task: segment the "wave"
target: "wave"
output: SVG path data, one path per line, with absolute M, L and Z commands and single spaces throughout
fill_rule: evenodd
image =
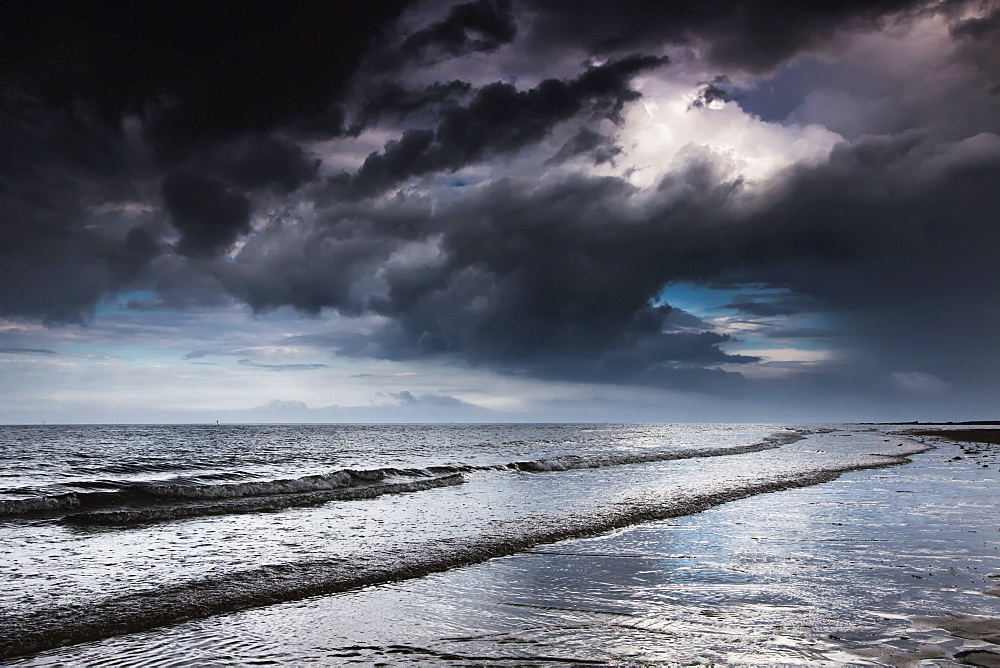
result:
M 86 472 L 118 474 L 125 474 L 155 472 L 168 472 L 180 470 L 190 470 L 199 468 L 201 464 L 194 462 L 182 464 L 172 461 L 149 461 L 147 462 L 126 462 L 105 464 L 100 466 L 81 466 L 75 467 L 77 471 Z
M 876 463 L 851 464 L 755 481 L 740 481 L 718 490 L 609 506 L 605 512 L 576 517 L 572 523 L 564 521 L 508 522 L 494 534 L 447 541 L 432 541 L 414 546 L 394 548 L 356 560 L 340 558 L 278 564 L 160 587 L 88 604 L 59 606 L 19 615 L 0 615 L 0 660 L 47 649 L 141 631 L 193 619 L 419 577 L 528 550 L 539 545 L 589 536 L 637 524 L 693 514 L 727 502 L 766 493 L 813 485 L 834 480 L 844 472 L 905 463 L 909 459 L 899 455 Z
M 756 444 L 736 446 L 701 448 L 689 448 L 661 451 L 600 453 L 588 455 L 569 455 L 551 458 L 511 463 L 508 468 L 531 472 L 561 471 L 621 465 L 635 464 L 750 453 L 779 447 L 802 439 L 803 435 L 798 432 L 779 432 Z
M 373 498 L 384 495 L 419 491 L 464 483 L 461 473 L 447 476 L 402 483 L 377 483 L 363 486 L 312 492 L 279 494 L 261 497 L 242 497 L 214 503 L 201 503 L 132 509 L 112 510 L 70 514 L 62 518 L 65 523 L 90 526 L 99 525 L 110 526 L 182 519 L 186 518 L 257 512 L 271 512 L 294 507 L 302 507 L 321 504 L 336 500 L 352 500 Z
M 233 512 L 253 512 L 256 507 L 262 511 L 323 502 L 304 501 L 306 493 L 347 489 L 381 482 L 391 477 L 432 478 L 476 471 L 505 470 L 533 473 L 550 472 L 751 453 L 779 447 L 803 438 L 802 432 L 777 432 L 756 444 L 737 446 L 698 448 L 683 448 L 656 451 L 612 452 L 583 455 L 566 455 L 549 458 L 485 465 L 457 464 L 410 468 L 348 469 L 290 479 L 221 484 L 169 483 L 126 483 L 122 489 L 111 491 L 73 492 L 13 500 L 0 500 L 0 519 L 37 514 L 55 514 L 67 511 L 90 511 L 128 507 L 118 513 L 122 516 L 149 517 L 148 521 Z M 199 506 L 204 512 L 197 512 L 191 507 L 176 506 L 177 502 L 251 499 L 258 497 L 270 498 L 250 502 Z M 333 495 L 328 499 L 366 498 L 360 491 Z M 89 512 L 75 514 L 75 523 L 88 523 Z M 175 504 L 159 510 L 145 507 Z M 111 513 L 104 513 L 108 524 L 119 523 L 110 521 Z M 290 499 L 272 498 L 285 495 L 290 495 Z M 291 503 L 293 497 L 304 502 Z
M 86 505 L 96 505 L 102 502 L 111 503 L 123 496 L 122 492 L 91 492 L 79 493 L 73 492 L 57 495 L 50 495 L 12 500 L 0 500 L 0 518 L 38 513 L 47 513 L 76 508 Z
M 112 491 L 78 492 L 0 501 L 0 517 L 74 510 L 86 510 L 131 505 L 147 505 L 180 501 L 229 499 L 295 494 L 338 489 L 378 482 L 392 476 L 410 476 L 431 477 L 437 472 L 431 470 L 386 468 L 370 470 L 357 470 L 349 469 L 297 478 L 227 484 L 161 483 L 127 483 L 123 489 Z M 448 470 L 448 474 L 459 470 Z

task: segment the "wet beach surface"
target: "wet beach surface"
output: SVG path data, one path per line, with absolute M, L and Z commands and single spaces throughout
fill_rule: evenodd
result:
M 51 651 L 15 662 L 11 665 L 91 665 L 374 664 L 510 665 L 593 662 L 606 665 L 644 665 L 657 663 L 959 665 L 958 660 L 990 661 L 989 627 L 975 638 L 965 614 L 980 619 L 1000 616 L 1000 599 L 986 593 L 1000 581 L 1000 519 L 995 503 L 1000 461 L 989 447 L 940 441 L 936 450 L 913 456 L 913 464 L 847 473 L 833 482 L 734 501 L 694 515 L 634 526 L 598 536 L 537 546 L 525 552 L 429 576 L 209 618 Z M 831 448 L 848 434 L 831 433 L 808 440 Z
M 15 661 L 11 665 L 93 665 L 372 664 L 512 665 L 592 662 L 604 665 L 644 665 L 657 663 L 958 665 L 956 657 L 989 660 L 989 633 L 970 638 L 968 620 L 945 613 L 1000 617 L 1000 599 L 986 593 L 1000 581 L 989 576 L 1000 573 L 1000 517 L 994 502 L 1000 476 L 992 447 L 939 441 L 935 450 L 913 456 L 912 464 L 846 473 L 833 482 L 738 500 L 693 515 L 628 527 L 598 536 L 535 546 L 525 552 L 429 576 L 209 618 L 55 650 Z M 836 452 L 840 442 L 857 444 L 857 435 L 845 431 L 815 435 L 779 450 L 696 462 L 704 475 L 744 477 L 749 459 L 761 466 L 775 466 L 775 457 Z M 604 491 L 630 494 L 689 461 L 602 470 Z M 503 489 L 503 496 L 547 492 L 544 476 L 519 478 L 527 487 Z M 900 438 L 867 434 L 860 446 L 904 447 Z M 554 505 L 579 503 L 579 485 L 568 485 L 577 491 L 545 502 L 547 514 Z

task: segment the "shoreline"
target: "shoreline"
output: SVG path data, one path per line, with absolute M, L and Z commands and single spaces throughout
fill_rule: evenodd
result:
M 539 546 L 588 537 L 647 523 L 697 514 L 717 506 L 761 495 L 831 482 L 845 473 L 907 464 L 909 455 L 930 451 L 933 445 L 907 451 L 904 455 L 879 455 L 884 461 L 833 468 L 795 477 L 766 481 L 717 492 L 624 509 L 611 516 L 580 527 L 535 531 L 520 539 L 469 541 L 465 544 L 450 543 L 444 555 L 428 544 L 419 560 L 400 558 L 401 566 L 370 569 L 347 568 L 343 573 L 336 562 L 322 561 L 275 569 L 271 568 L 248 571 L 213 580 L 196 581 L 187 586 L 150 591 L 115 600 L 104 601 L 81 611 L 79 606 L 42 610 L 18 621 L 21 628 L 15 628 L 14 638 L 0 642 L 0 659 L 15 658 L 69 645 L 103 640 L 114 635 L 132 634 L 186 621 L 349 591 L 359 588 L 399 582 L 518 554 Z
M 715 501 L 723 505 L 695 507 L 688 505 L 682 512 L 666 513 L 661 509 L 659 515 L 650 515 L 642 518 L 643 524 L 635 525 L 636 517 L 630 517 L 629 521 L 607 526 L 601 526 L 593 532 L 587 532 L 583 536 L 555 532 L 542 536 L 540 541 L 532 541 L 516 545 L 516 550 L 509 549 L 496 552 L 490 550 L 480 551 L 481 546 L 472 546 L 477 557 L 472 559 L 467 555 L 458 555 L 463 558 L 458 562 L 450 562 L 445 566 L 451 570 L 437 568 L 412 570 L 407 574 L 412 578 L 416 575 L 416 579 L 405 579 L 401 580 L 397 577 L 370 579 L 357 583 L 365 588 L 361 590 L 340 586 L 331 588 L 325 587 L 303 589 L 302 598 L 339 591 L 343 593 L 318 599 L 303 600 L 298 602 L 281 602 L 288 599 L 255 600 L 247 602 L 252 606 L 275 604 L 270 607 L 259 607 L 241 612 L 231 612 L 218 616 L 197 621 L 184 621 L 193 617 L 205 617 L 205 611 L 198 612 L 198 606 L 205 602 L 194 600 L 190 601 L 196 608 L 181 610 L 179 616 L 173 616 L 169 619 L 157 618 L 158 623 L 147 625 L 142 623 L 139 628 L 132 627 L 131 631 L 149 629 L 145 634 L 121 636 L 103 640 L 99 640 L 100 635 L 96 637 L 86 630 L 87 624 L 82 620 L 74 624 L 78 631 L 82 631 L 84 636 L 90 635 L 97 642 L 47 652 L 22 659 L 17 665 L 43 665 L 47 657 L 55 658 L 58 662 L 60 656 L 73 656 L 81 651 L 84 655 L 89 651 L 88 647 L 114 647 L 118 642 L 126 645 L 137 641 L 140 637 L 151 634 L 155 637 L 164 634 L 170 636 L 179 628 L 192 626 L 213 628 L 220 624 L 233 623 L 232 620 L 257 618 L 276 620 L 274 616 L 282 614 L 281 610 L 294 609 L 308 609 L 314 605 L 332 605 L 339 601 L 365 598 L 364 590 L 393 591 L 399 588 L 420 590 L 432 583 L 442 581 L 448 582 L 468 576 L 468 573 L 488 573 L 497 569 L 503 564 L 512 562 L 539 561 L 550 564 L 547 568 L 563 567 L 566 560 L 573 561 L 586 560 L 585 555 L 559 556 L 553 552 L 562 553 L 567 545 L 570 555 L 577 546 L 606 542 L 612 545 L 616 542 L 616 537 L 644 533 L 648 530 L 663 531 L 667 525 L 697 524 L 705 518 L 709 518 L 716 514 L 724 515 L 731 512 L 739 512 L 744 505 L 781 509 L 768 511 L 773 514 L 787 514 L 796 507 L 794 503 L 786 507 L 792 497 L 782 496 L 797 493 L 794 489 L 798 485 L 791 485 L 792 492 L 784 491 L 777 494 L 761 494 L 738 500 L 733 496 L 717 499 L 704 499 L 700 501 Z M 890 466 L 891 470 L 904 470 L 911 467 L 899 467 L 890 465 L 907 463 L 903 457 L 884 454 L 879 458 L 890 458 L 861 467 L 849 467 L 837 471 L 821 472 L 820 479 L 809 482 L 826 482 L 826 484 L 805 488 L 798 488 L 805 494 L 815 494 L 819 498 L 825 495 L 822 491 L 811 492 L 807 490 L 822 490 L 833 485 L 838 485 L 837 479 L 851 478 L 851 485 L 857 476 L 866 479 L 864 474 L 855 471 L 873 470 L 872 478 L 880 477 L 879 470 L 888 471 L 885 467 Z M 158 614 L 155 609 L 147 610 L 141 601 L 137 599 L 138 607 L 131 609 L 129 616 L 131 624 L 144 618 L 151 621 Z M 33 637 L 23 637 L 17 654 L 33 650 L 41 639 L 38 635 L 29 634 Z M 834 445 L 840 435 L 849 435 L 849 433 L 835 433 L 823 435 L 814 435 L 817 440 L 811 446 L 820 446 L 824 441 Z M 533 549 L 536 545 L 549 544 L 553 541 L 559 541 L 560 548 L 556 551 L 537 550 Z M 909 455 L 917 452 L 928 453 L 934 445 L 913 443 L 921 447 L 911 450 L 907 447 L 905 454 Z M 58 640 L 50 634 L 49 639 L 41 642 L 78 642 L 84 639 L 77 635 L 73 638 L 62 637 Z M 819 644 L 824 647 L 823 651 L 828 654 L 840 651 L 836 642 L 823 642 Z M 620 626 L 624 624 L 629 629 L 635 623 L 632 617 L 627 617 L 615 623 Z M 705 569 L 707 565 L 696 559 L 686 567 L 696 569 Z M 227 593 L 237 592 L 241 588 L 225 585 L 220 591 Z M 666 559 L 669 566 L 671 560 L 681 559 L 675 556 L 663 557 L 654 555 L 647 558 Z M 670 623 L 677 625 L 691 624 L 690 620 L 679 619 Z M 603 552 L 622 552 L 622 546 L 619 545 Z M 771 489 L 753 489 L 751 492 L 778 491 L 776 487 Z M 159 624 L 181 622 L 179 626 L 163 627 Z M 304 574 L 288 572 L 288 577 L 299 578 Z M 715 572 L 711 567 L 705 576 L 710 580 Z M 884 441 L 889 439 L 876 439 L 877 434 L 870 434 L 872 441 Z M 303 626 L 314 625 L 314 621 L 302 621 Z M 764 526 L 757 528 L 763 531 L 777 531 Z M 317 564 L 327 570 L 331 564 Z M 802 649 L 801 653 L 806 654 L 814 650 Z M 585 656 L 576 656 L 580 660 L 590 660 Z M 445 651 L 457 657 L 453 649 Z M 189 595 L 185 592 L 181 592 L 181 599 Z M 501 602 L 501 606 L 505 611 L 508 605 Z M 704 616 L 700 616 L 697 621 L 704 622 Z M 657 623 L 646 620 L 641 624 Z M 792 596 L 787 590 L 783 595 Z M 547 606 L 553 610 L 559 606 Z M 600 571 L 600 568 L 595 566 L 593 570 Z M 567 596 L 572 597 L 572 592 L 567 592 Z M 717 534 L 721 527 L 713 530 Z M 220 613 L 225 610 L 214 608 Z M 455 570 L 455 566 L 465 566 Z M 55 615 L 53 619 L 64 616 Z M 690 514 L 693 510 L 699 514 Z M 238 606 L 244 608 L 249 606 L 245 605 Z M 538 568 L 537 564 L 530 568 Z M 75 658 L 68 661 L 73 663 Z M 136 612 L 137 617 L 131 615 Z M 711 607 L 705 607 L 710 611 Z M 47 631 L 51 634 L 51 628 Z

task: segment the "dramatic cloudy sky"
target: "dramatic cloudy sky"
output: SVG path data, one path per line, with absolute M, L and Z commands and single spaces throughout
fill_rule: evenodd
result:
M 5 6 L 0 51 L 0 421 L 577 421 L 582 420 L 727 421 L 999 418 L 1000 376 L 1000 2 L 975 0 L 475 0 L 249 3 L 237 12 L 205 2 L 82 3 L 18 2 Z

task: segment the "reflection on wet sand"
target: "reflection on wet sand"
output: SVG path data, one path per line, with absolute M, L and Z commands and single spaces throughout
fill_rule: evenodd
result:
M 1000 568 L 997 546 L 996 461 L 959 457 L 960 445 L 941 440 L 936 450 L 915 456 L 911 465 L 849 473 L 832 482 L 734 501 L 698 514 L 623 528 L 603 535 L 540 546 L 518 554 L 421 578 L 232 614 L 46 653 L 23 663 L 94 665 L 114 656 L 117 662 L 156 665 L 182 658 L 204 665 L 261 661 L 308 663 L 468 664 L 517 665 L 558 662 L 633 665 L 664 663 L 915 665 L 923 656 L 942 664 L 989 659 L 990 638 L 962 636 L 954 621 L 1000 617 L 1000 599 L 985 595 Z M 842 432 L 814 436 L 799 445 L 817 451 L 836 452 Z M 867 442 L 895 448 L 900 441 L 872 437 Z M 941 618 L 922 622 L 917 616 Z

